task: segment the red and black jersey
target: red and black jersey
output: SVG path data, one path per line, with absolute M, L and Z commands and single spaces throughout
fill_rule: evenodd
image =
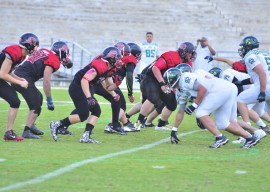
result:
M 235 61 L 232 65 L 232 69 L 236 70 L 237 71 L 247 73 L 246 66 L 241 60 L 239 61 Z
M 172 68 L 181 63 L 184 63 L 183 59 L 180 57 L 178 51 L 170 51 L 163 53 L 147 71 L 147 73 L 146 74 L 151 76 L 154 77 L 154 75 L 152 71 L 152 67 L 154 66 L 158 68 L 161 72 L 162 76 L 164 74 L 167 69 Z M 191 66 L 192 66 L 192 63 L 190 62 L 184 62 Z
M 55 53 L 50 50 L 43 48 L 42 48 L 33 54 L 21 65 L 15 70 L 15 74 L 21 77 L 34 81 L 34 82 L 42 78 L 43 78 L 44 72 L 46 66 L 49 66 L 53 68 L 54 72 L 58 70 L 59 69 L 61 64 L 59 58 Z
M 112 76 L 115 72 L 115 68 L 109 69 L 108 67 L 108 63 L 99 56 L 94 59 L 86 66 L 82 69 L 76 73 L 73 81 L 77 84 L 79 85 L 81 84 L 81 80 L 82 78 L 87 72 L 88 71 L 93 68 L 97 72 L 97 76 L 92 80 L 91 79 L 90 85 L 94 85 L 98 84 L 106 78 Z
M 7 47 L 3 50 L 2 51 L 0 55 L 0 67 L 1 67 L 4 60 L 5 60 L 6 56 L 5 54 L 8 54 L 10 57 L 12 61 L 11 71 L 10 72 L 15 68 L 15 66 L 19 65 L 22 61 L 23 62 L 26 57 L 22 55 L 22 49 L 19 45 L 15 44 L 17 45 L 11 45 Z

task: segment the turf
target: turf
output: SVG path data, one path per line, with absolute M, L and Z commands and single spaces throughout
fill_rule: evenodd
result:
M 270 191 L 268 180 L 270 153 L 268 147 L 270 143 L 268 138 L 263 139 L 258 145 L 251 149 L 242 149 L 237 145 L 230 143 L 237 137 L 224 132 L 231 141 L 219 149 L 209 149 L 208 147 L 215 140 L 209 132 L 200 130 L 196 125 L 194 116 L 186 116 L 179 130 L 179 135 L 193 131 L 199 131 L 191 134 L 180 136 L 181 143 L 172 145 L 169 141 L 156 143 L 164 139 L 169 138 L 170 132 L 166 131 L 156 131 L 152 128 L 146 128 L 137 133 L 129 133 L 125 136 L 103 133 L 104 128 L 111 118 L 110 104 L 101 104 L 102 114 L 94 130 L 93 138 L 103 142 L 99 145 L 78 143 L 84 128 L 84 123 L 80 123 L 70 126 L 69 130 L 74 134 L 70 136 L 59 135 L 59 142 L 54 142 L 50 136 L 48 123 L 52 120 L 64 119 L 74 107 L 66 89 L 54 89 L 52 94 L 55 105 L 55 111 L 46 110 L 46 103 L 44 103 L 41 115 L 37 118 L 36 125 L 46 133 L 38 140 L 25 140 L 21 142 L 8 142 L 0 141 L 0 191 L 5 191 L 6 187 L 13 186 L 14 188 L 6 191 L 17 191 L 22 192 L 26 191 L 53 192 L 63 191 L 68 192 L 74 191 L 87 192 L 91 191 L 114 192 L 161 192 L 166 191 L 177 192 L 181 191 L 194 192 L 203 192 L 220 191 L 225 192 Z M 15 131 L 21 135 L 28 111 L 26 103 L 22 102 L 15 124 Z M 6 124 L 6 117 L 8 106 L 2 99 L 0 103 L 1 123 L 0 135 L 3 136 Z M 69 170 L 59 174 L 59 169 L 69 166 Z M 174 120 L 175 112 L 168 121 L 172 124 Z M 17 185 L 19 183 L 29 181 L 27 185 Z M 139 94 L 136 92 L 135 99 L 139 102 Z M 130 119 L 135 122 L 136 115 Z M 79 166 L 72 169 L 70 165 Z M 106 102 L 101 97 L 100 102 Z M 132 106 L 128 103 L 128 109 Z M 50 173 L 47 177 L 43 176 Z

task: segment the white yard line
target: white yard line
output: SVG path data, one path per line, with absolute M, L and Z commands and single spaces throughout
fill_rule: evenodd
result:
M 33 179 L 31 179 L 27 181 L 15 183 L 5 187 L 0 188 L 0 192 L 2 191 L 6 191 L 15 189 L 29 185 L 43 182 L 57 176 L 61 175 L 74 169 L 80 167 L 89 163 L 92 163 L 107 159 L 118 156 L 136 152 L 142 150 L 149 149 L 164 143 L 170 141 L 170 138 L 166 138 L 150 144 L 147 144 L 140 147 L 133 148 L 126 150 L 113 153 L 111 153 L 101 156 L 89 159 L 74 163 L 56 170 L 52 172 L 39 176 Z M 181 137 L 203 131 L 201 130 L 194 130 L 196 131 L 192 131 L 180 134 L 177 136 Z

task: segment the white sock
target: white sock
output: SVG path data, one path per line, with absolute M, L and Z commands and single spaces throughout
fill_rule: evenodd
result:
M 257 125 L 261 127 L 265 127 L 266 125 L 260 118 L 256 123 Z

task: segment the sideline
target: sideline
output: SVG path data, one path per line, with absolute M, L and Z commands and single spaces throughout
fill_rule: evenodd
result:
M 143 145 L 143 146 L 126 150 L 113 153 L 109 153 L 109 154 L 89 159 L 74 163 L 56 170 L 52 172 L 39 176 L 33 179 L 27 180 L 29 181 L 20 182 L 4 187 L 0 188 L 0 192 L 5 191 L 16 189 L 24 186 L 33 184 L 40 183 L 47 180 L 52 178 L 63 174 L 74 169 L 82 166 L 89 163 L 92 163 L 103 160 L 118 156 L 136 152 L 142 150 L 149 149 L 164 143 L 170 141 L 170 138 L 166 138 L 150 144 Z M 199 132 L 201 132 L 204 130 L 194 130 L 196 131 L 192 131 L 184 133 L 178 134 L 179 137 L 181 137 Z

